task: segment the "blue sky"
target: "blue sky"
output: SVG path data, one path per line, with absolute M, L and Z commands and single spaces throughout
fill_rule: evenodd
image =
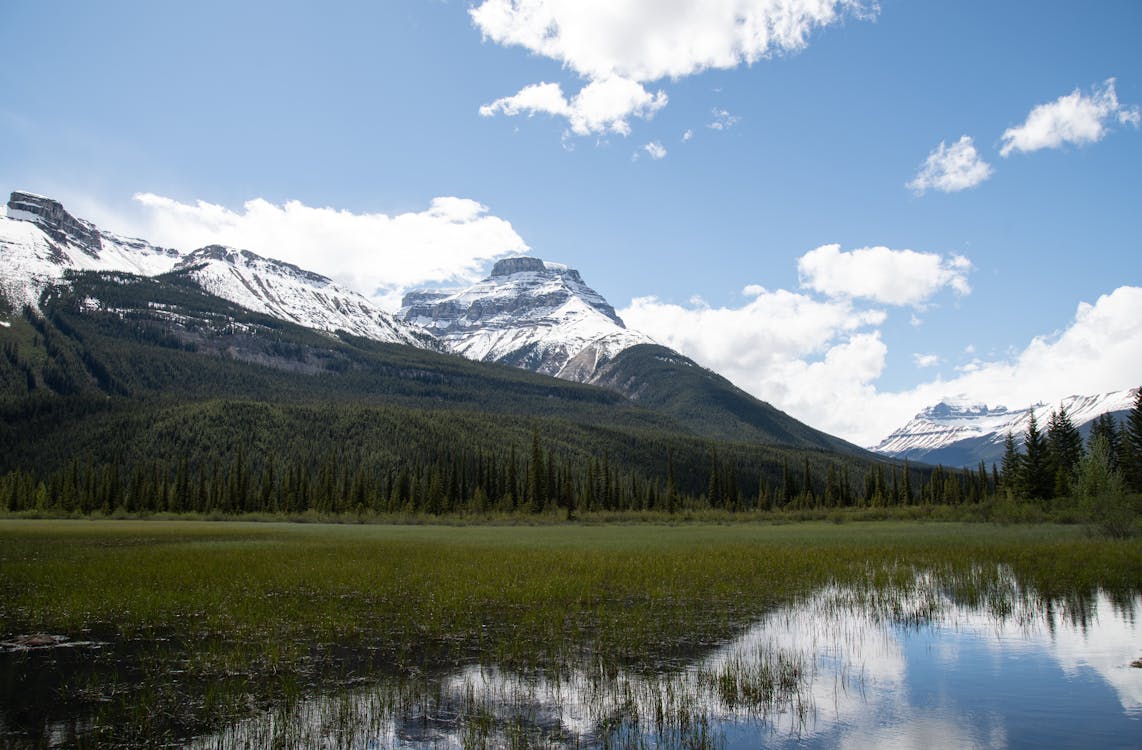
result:
M 9 0 L 0 6 L 0 184 L 48 194 L 109 229 L 187 248 L 218 240 L 299 263 L 357 287 L 391 307 L 408 286 L 463 283 L 481 275 L 496 258 L 524 251 L 574 266 L 636 326 L 804 420 L 859 442 L 874 442 L 921 408 L 947 395 L 1016 406 L 1066 395 L 1131 387 L 1142 381 L 1142 144 L 1142 2 L 844 2 L 793 0 L 448 2 L 391 0 L 381 3 L 49 3 Z M 942 146 L 960 168 L 920 173 Z

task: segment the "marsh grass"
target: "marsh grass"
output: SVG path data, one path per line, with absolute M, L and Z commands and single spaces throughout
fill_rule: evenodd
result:
M 1017 611 L 1008 579 L 1019 581 L 1019 595 L 1057 601 L 1079 616 L 1099 588 L 1128 603 L 1142 585 L 1142 548 L 1136 541 L 1095 541 L 1077 527 L 899 523 L 752 525 L 675 525 L 399 526 L 159 521 L 9 521 L 0 521 L 0 637 L 41 631 L 105 644 L 65 667 L 51 694 L 81 726 L 59 745 L 155 746 L 177 742 L 251 715 L 277 712 L 276 726 L 313 726 L 314 717 L 299 717 L 304 697 L 383 678 L 401 687 L 373 698 L 430 722 L 464 714 L 472 746 L 561 744 L 521 699 L 504 715 L 495 701 L 434 700 L 431 678 L 445 665 L 484 665 L 556 681 L 579 670 L 608 689 L 624 675 L 659 673 L 737 635 L 753 619 L 829 585 L 841 584 L 886 617 L 917 624 L 933 616 L 937 600 L 903 596 L 919 573 L 938 576 L 940 590 L 1000 613 Z M 766 705 L 793 697 L 806 667 L 791 656 L 776 653 L 709 673 L 704 685 L 730 703 Z M 686 715 L 685 702 L 674 700 L 653 723 L 663 746 L 716 745 L 705 717 Z M 25 708 L 23 729 L 5 729 L 10 745 L 44 746 L 48 720 L 14 693 L 4 701 Z M 593 737 L 598 745 L 637 745 L 629 711 L 617 705 L 614 719 Z M 349 737 L 357 707 L 332 715 L 324 703 L 318 724 Z M 37 669 L 53 669 L 51 655 L 27 654 Z M 14 656 L 0 653 L 0 669 L 9 669 Z

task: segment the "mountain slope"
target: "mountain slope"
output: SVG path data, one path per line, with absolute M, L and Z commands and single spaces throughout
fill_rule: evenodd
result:
M 719 440 L 746 440 L 757 443 L 818 449 L 868 457 L 867 451 L 845 441 L 812 428 L 738 388 L 725 378 L 702 367 L 688 358 L 664 346 L 643 344 L 628 348 L 600 367 L 589 382 L 622 393 L 634 402 L 670 416 L 702 435 Z
M 714 444 L 677 420 L 608 390 L 406 346 L 381 343 L 343 333 L 330 335 L 251 311 L 201 290 L 184 270 L 149 278 L 117 272 L 72 272 L 42 298 L 42 315 L 27 313 L 0 330 L 0 470 L 51 472 L 58 482 L 69 481 L 71 467 L 114 481 L 118 471 L 158 464 L 167 474 L 226 475 L 240 457 L 254 472 L 279 471 L 286 465 L 319 481 L 323 466 L 360 473 L 364 466 L 376 482 L 390 488 L 396 471 L 409 471 L 428 483 L 437 469 L 447 474 L 462 457 L 468 482 L 477 481 L 488 465 L 526 459 L 526 446 L 539 435 L 545 453 L 587 477 L 601 465 L 609 474 L 622 471 L 624 493 L 637 481 L 642 493 L 663 491 L 671 458 L 678 490 L 696 497 L 707 489 Z M 779 482 L 783 462 L 811 464 L 815 475 L 852 466 L 854 480 L 874 462 L 824 451 L 721 442 L 715 445 L 724 481 L 734 481 L 741 496 L 756 497 L 759 482 Z
M 342 330 L 372 340 L 440 350 L 440 346 L 434 337 L 418 327 L 407 324 L 382 311 L 360 294 L 337 285 L 330 279 L 287 263 L 265 258 L 248 251 L 214 245 L 195 250 L 178 263 L 175 269 L 194 279 L 205 291 L 241 305 L 248 309 L 314 329 L 328 331 Z
M 439 350 L 440 346 L 430 335 L 389 315 L 360 294 L 338 286 L 329 279 L 287 263 L 220 246 L 209 246 L 183 255 L 176 250 L 158 247 L 143 240 L 121 237 L 99 229 L 94 224 L 70 215 L 57 200 L 18 191 L 11 193 L 6 218 L 0 218 L 0 293 L 11 308 L 38 307 L 42 293 L 53 284 L 62 283 L 68 270 L 121 271 L 150 277 L 180 269 L 207 291 L 249 309 L 312 328 L 327 331 L 344 330 L 373 340 Z
M 599 385 L 621 394 L 639 404 L 668 415 L 697 434 L 716 439 L 837 451 L 853 455 L 867 455 L 863 449 L 811 428 L 750 395 L 681 354 L 657 344 L 649 336 L 628 329 L 604 297 L 586 285 L 578 271 L 536 258 L 522 257 L 498 261 L 489 277 L 463 290 L 419 290 L 406 295 L 399 316 L 436 334 L 449 350 L 475 360 L 499 362 L 570 380 Z
M 974 467 L 981 461 L 989 465 L 1000 461 L 1003 455 L 1005 435 L 1010 431 L 1020 446 L 1032 411 L 1040 428 L 1045 430 L 1052 412 L 1064 407 L 1073 422 L 1085 436 L 1093 419 L 1110 412 L 1120 419 L 1131 407 L 1137 390 L 1128 389 L 1096 395 L 1071 396 L 1056 404 L 1041 403 L 1015 410 L 966 401 L 948 399 L 919 413 L 905 425 L 893 432 L 871 450 L 886 456 L 943 465 Z
M 122 237 L 101 230 L 89 222 L 73 217 L 56 200 L 24 192 L 12 192 L 7 208 L 7 216 L 0 219 L 0 292 L 10 306 L 18 309 L 26 305 L 37 310 L 41 294 L 47 287 L 61 281 L 66 270 L 116 270 L 145 275 L 153 275 L 171 270 L 181 257 L 178 251 L 153 245 L 142 240 Z

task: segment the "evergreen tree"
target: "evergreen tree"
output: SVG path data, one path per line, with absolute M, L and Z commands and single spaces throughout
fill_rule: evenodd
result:
M 1120 450 L 1119 439 L 1119 426 L 1117 420 L 1109 413 L 1104 413 L 1092 421 L 1087 443 L 1087 452 L 1091 450 L 1095 441 L 1100 438 L 1106 441 L 1108 452 L 1108 459 L 1111 463 L 1111 468 L 1117 471 L 1119 469 L 1118 462 Z
M 1071 481 L 1075 468 L 1084 453 L 1081 436 L 1066 411 L 1065 406 L 1061 405 L 1057 412 L 1052 412 L 1046 438 L 1050 470 L 1052 474 L 1054 496 L 1061 496 L 1069 494 Z
M 1142 388 L 1137 388 L 1135 395 L 1135 402 L 1124 423 L 1124 435 L 1122 450 L 1121 470 L 1128 489 L 1133 492 L 1142 492 Z
M 1016 447 L 1013 434 L 1009 431 L 1005 436 L 1001 478 L 1002 486 L 1009 498 L 1017 497 L 1023 495 L 1020 481 L 1022 456 Z
M 1026 498 L 1034 500 L 1045 500 L 1051 498 L 1054 487 L 1054 478 L 1050 468 L 1045 436 L 1039 430 L 1033 409 L 1030 414 L 1024 438 L 1024 454 L 1021 463 L 1020 481 Z
M 1089 452 L 1080 462 L 1075 473 L 1074 494 L 1082 500 L 1092 519 L 1106 535 L 1117 537 L 1128 536 L 1133 530 L 1135 514 L 1133 504 L 1126 495 L 1123 480 L 1119 472 L 1112 468 L 1110 445 L 1103 435 L 1098 435 L 1091 443 Z

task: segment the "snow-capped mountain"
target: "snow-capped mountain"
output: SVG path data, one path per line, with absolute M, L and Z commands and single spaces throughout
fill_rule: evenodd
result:
M 170 271 L 182 256 L 178 251 L 153 245 L 142 240 L 122 237 L 101 230 L 89 222 L 73 217 L 56 200 L 16 190 L 10 195 L 6 217 L 0 217 L 0 294 L 16 308 L 26 305 L 37 308 L 41 294 L 47 287 L 61 281 L 66 270 L 123 271 L 149 276 Z
M 207 292 L 239 304 L 248 309 L 311 328 L 328 331 L 343 330 L 355 335 L 378 341 L 403 344 L 438 350 L 442 348 L 432 335 L 418 327 L 407 324 L 382 311 L 361 294 L 341 287 L 328 278 L 284 262 L 262 257 L 249 251 L 214 245 L 190 252 L 173 270 L 185 273 Z
M 627 329 L 609 302 L 583 282 L 579 272 L 566 266 L 531 257 L 518 257 L 497 261 L 489 277 L 463 290 L 418 290 L 406 294 L 398 317 L 433 332 L 451 351 L 475 360 L 500 362 L 569 380 L 589 383 L 599 368 L 618 354 L 634 345 L 655 343 L 648 335 Z
M 11 193 L 6 216 L 0 218 L 0 293 L 15 309 L 27 305 L 37 309 L 42 292 L 50 285 L 63 283 L 66 270 L 121 271 L 147 276 L 177 271 L 193 279 L 203 290 L 257 312 L 319 330 L 341 330 L 374 340 L 440 350 L 442 346 L 427 332 L 390 316 L 362 295 L 339 286 L 326 277 L 246 251 L 211 245 L 184 255 L 173 249 L 157 247 L 143 240 L 116 236 L 68 213 L 57 200 L 19 191 Z
M 1052 412 L 1064 407 L 1072 422 L 1085 434 L 1094 419 L 1105 413 L 1113 413 L 1120 417 L 1132 407 L 1138 389 L 1129 389 L 1097 395 L 1071 396 L 1057 403 L 1039 403 L 1032 406 L 1012 410 L 1002 406 L 991 406 L 960 399 L 947 399 L 922 411 L 905 425 L 895 431 L 871 450 L 888 456 L 951 466 L 976 466 L 981 459 L 988 465 L 1001 459 L 1006 435 L 1010 431 L 1020 445 L 1032 411 L 1041 430 L 1045 431 Z

